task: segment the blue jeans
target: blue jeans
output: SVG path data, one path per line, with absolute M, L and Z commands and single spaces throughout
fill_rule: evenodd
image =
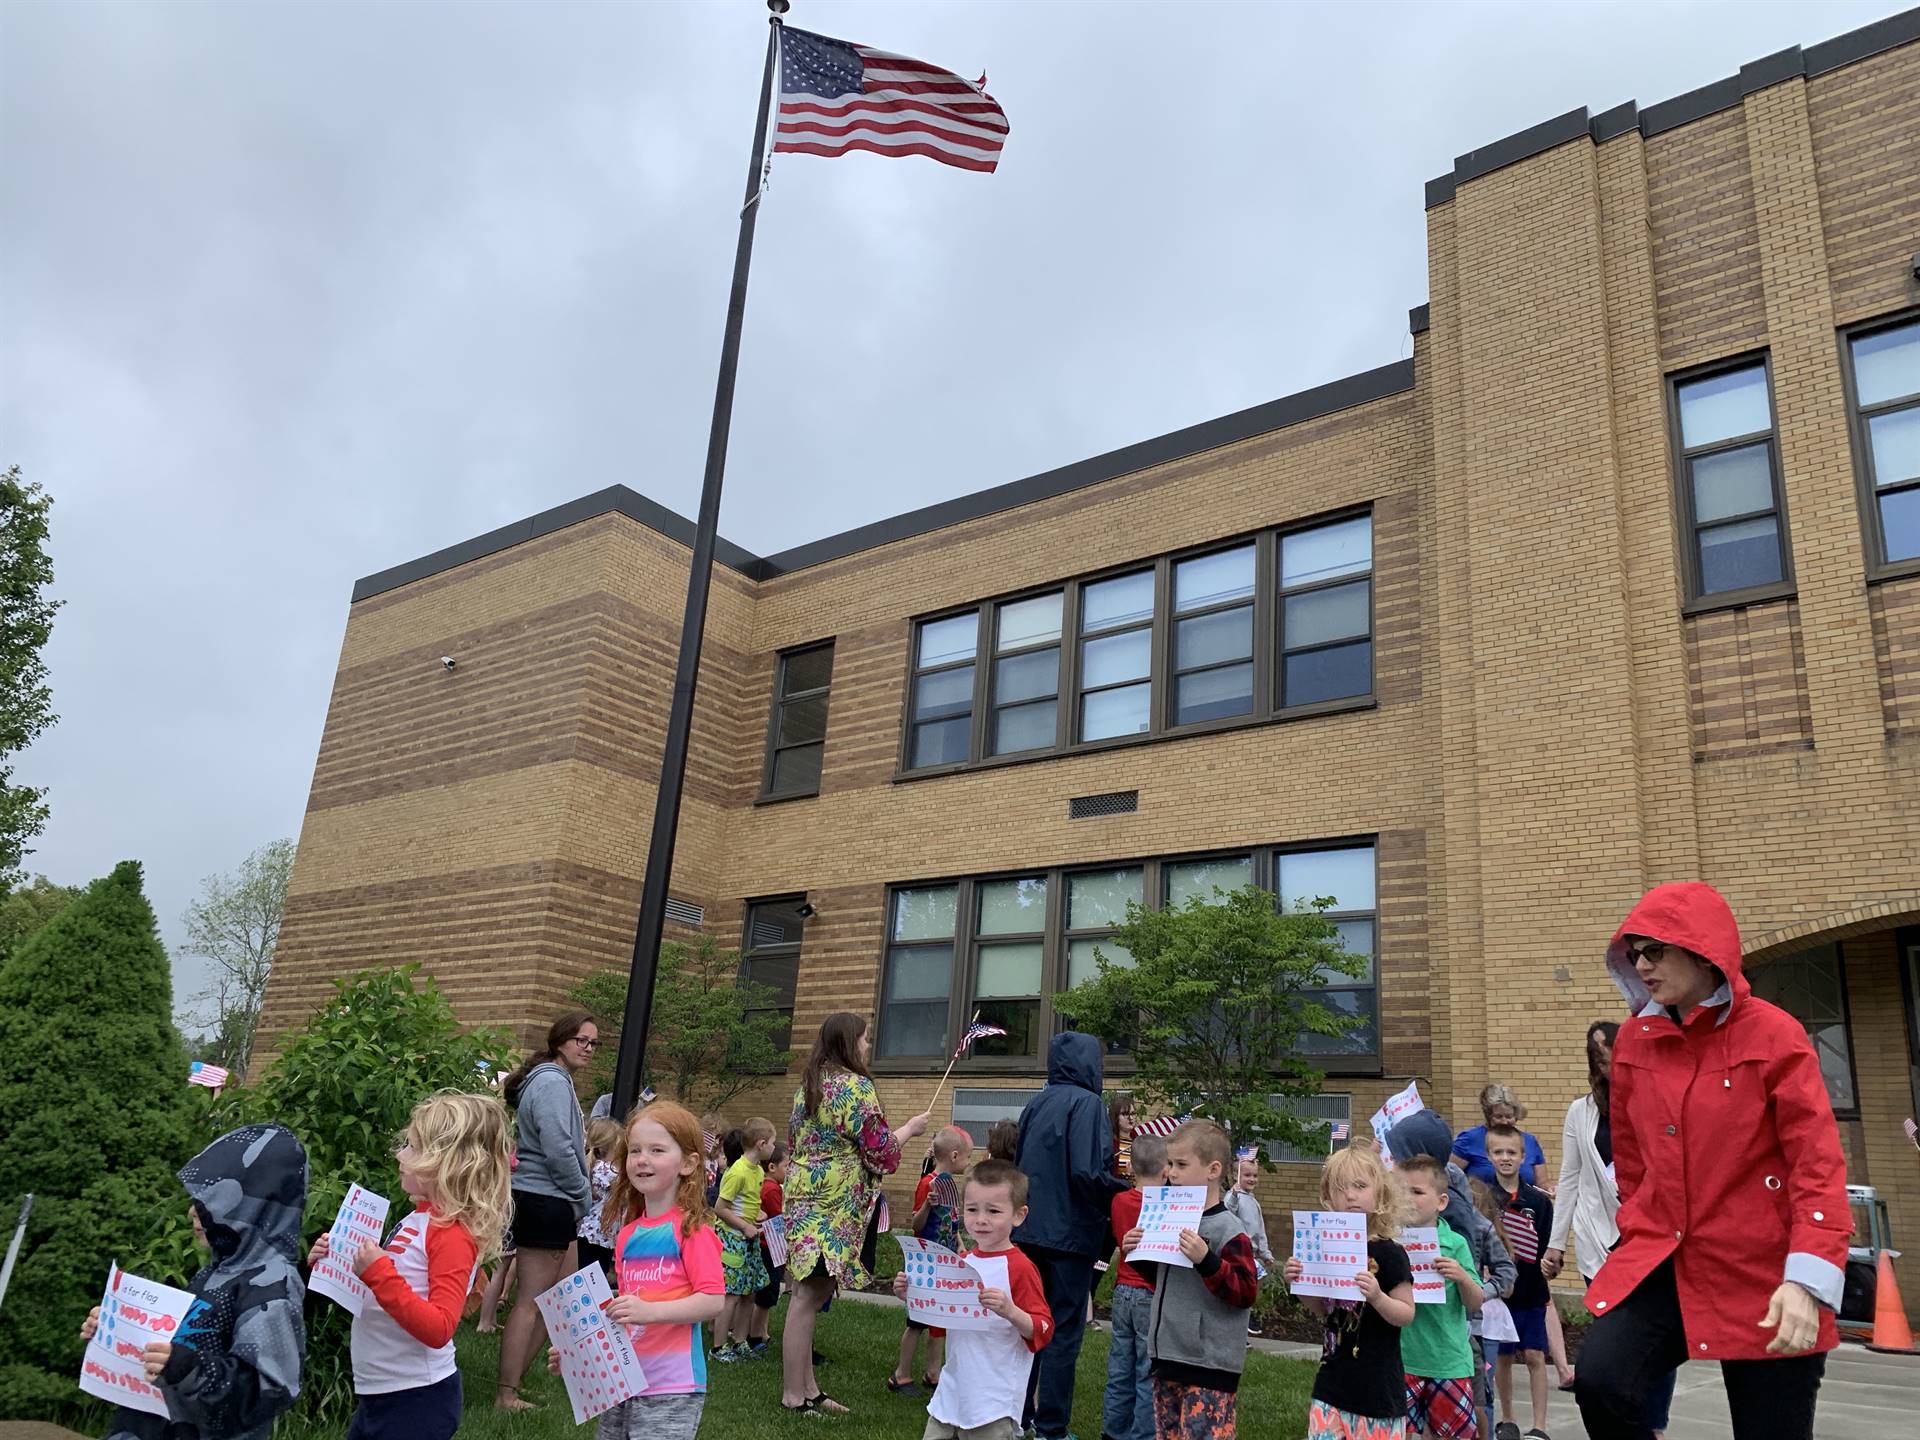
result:
M 1102 1430 L 1112 1440 L 1154 1440 L 1155 1423 L 1149 1368 L 1149 1323 L 1154 1292 L 1131 1286 L 1116 1285 L 1112 1294 L 1111 1324 L 1112 1330 Z

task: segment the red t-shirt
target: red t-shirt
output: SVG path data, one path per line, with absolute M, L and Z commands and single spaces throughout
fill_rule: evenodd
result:
M 1111 1204 L 1111 1231 L 1116 1246 L 1120 1245 L 1123 1238 L 1138 1222 L 1142 1207 L 1142 1193 L 1137 1187 L 1116 1194 Z M 1115 1285 L 1151 1290 L 1153 1285 L 1136 1269 L 1127 1262 L 1122 1252 L 1115 1260 Z
M 760 1204 L 763 1218 L 783 1214 L 783 1189 L 778 1181 L 768 1178 L 763 1181 L 760 1193 Z

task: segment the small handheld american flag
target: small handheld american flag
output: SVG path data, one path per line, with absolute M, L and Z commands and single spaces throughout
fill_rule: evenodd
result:
M 1336 1121 L 1330 1123 L 1329 1132 L 1329 1139 L 1331 1143 L 1337 1143 L 1346 1142 L 1350 1137 L 1350 1124 L 1346 1121 Z
M 957 1060 L 966 1050 L 978 1040 L 995 1036 L 1003 1036 L 1008 1033 L 1004 1028 L 992 1025 L 975 1022 L 969 1027 L 955 1051 L 953 1058 Z
M 1169 1137 L 1193 1117 L 1189 1115 L 1179 1117 L 1167 1116 L 1146 1120 L 1136 1125 L 1134 1132 L 1136 1136 L 1146 1136 Z
M 229 1070 L 194 1060 L 191 1064 L 187 1084 L 198 1085 L 217 1090 L 229 1082 Z

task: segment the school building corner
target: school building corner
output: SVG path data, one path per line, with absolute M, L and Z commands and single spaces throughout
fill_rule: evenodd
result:
M 1920 1093 L 1920 9 L 1770 57 L 1662 103 L 1572 111 L 1467 154 L 1425 189 L 1429 298 L 1410 314 L 1413 357 L 1033 476 L 763 557 L 722 541 L 708 620 L 667 937 L 712 934 L 778 995 L 800 1050 L 834 1010 L 873 1016 L 876 1078 L 890 1114 L 920 1109 L 974 1011 L 1008 1031 L 963 1062 L 939 1112 L 982 1134 L 1040 1088 L 1057 995 L 1083 976 L 1130 899 L 1156 905 L 1252 880 L 1283 897 L 1326 894 L 1366 973 L 1324 995 L 1360 1023 L 1317 1055 L 1328 1071 L 1318 1113 L 1357 1125 L 1410 1079 L 1459 1127 L 1489 1079 L 1514 1086 L 1554 1164 L 1565 1106 L 1585 1089 L 1584 1026 L 1623 1014 L 1601 952 L 1628 906 L 1654 882 L 1701 878 L 1726 893 L 1740 921 L 1753 987 L 1803 1021 L 1821 1057 L 1854 1181 L 1884 1201 L 1908 1309 L 1920 1316 L 1920 1156 L 1901 1129 Z M 538 1036 L 581 976 L 629 962 L 693 527 L 635 491 L 616 485 L 356 584 L 262 1024 L 265 1050 L 355 969 L 418 960 L 468 1019 Z M 1293 1157 L 1262 1194 L 1276 1215 L 1314 1192 L 1315 1165 Z M 792 1098 L 791 1072 L 732 1109 L 781 1118 Z

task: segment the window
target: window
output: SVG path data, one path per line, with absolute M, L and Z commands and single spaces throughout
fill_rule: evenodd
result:
M 1674 390 L 1679 432 L 1681 483 L 1689 546 L 1687 562 L 1693 597 L 1738 596 L 1783 583 L 1788 575 L 1767 365 L 1762 359 L 1675 383 Z
M 952 1123 L 967 1130 L 975 1139 L 976 1145 L 984 1148 L 987 1134 L 994 1124 L 1003 1120 L 1018 1120 L 1025 1106 L 1041 1092 L 1036 1088 L 992 1088 L 956 1087 L 953 1092 L 952 1109 Z
M 815 795 L 819 790 L 834 648 L 832 641 L 783 654 L 777 661 L 775 693 L 763 780 L 763 797 L 773 798 Z
M 1322 974 L 1323 987 L 1308 993 L 1334 1013 L 1360 1018 L 1361 1023 L 1341 1036 L 1303 1035 L 1299 1053 L 1314 1056 L 1379 1054 L 1377 979 L 1375 968 L 1377 890 L 1374 846 L 1366 845 L 1332 849 L 1281 851 L 1276 860 L 1277 894 L 1288 909 L 1329 896 L 1333 903 L 1324 914 L 1335 923 L 1345 950 L 1366 960 L 1358 978 L 1335 972 Z
M 893 893 L 877 1052 L 887 1058 L 936 1057 L 946 1053 L 957 907 L 957 885 L 904 888 Z
M 910 768 L 919 768 L 964 762 L 970 758 L 974 693 L 975 661 L 979 636 L 979 611 L 969 611 L 963 614 L 920 624 L 917 629 L 910 741 Z
M 1268 1157 L 1274 1164 L 1300 1164 L 1321 1165 L 1334 1147 L 1333 1134 L 1335 1124 L 1348 1128 L 1350 1133 L 1352 1095 L 1334 1093 L 1293 1099 L 1279 1095 L 1270 1096 L 1269 1103 L 1275 1109 L 1292 1108 L 1294 1113 L 1304 1120 L 1319 1120 L 1326 1123 L 1316 1142 L 1302 1149 L 1273 1142 L 1267 1148 Z
M 1080 596 L 1079 689 L 1077 739 L 1090 741 L 1150 731 L 1153 615 L 1155 610 L 1155 572 L 1147 569 L 1081 586 Z
M 1252 713 L 1254 706 L 1253 639 L 1254 635 L 1255 545 L 1249 544 L 1180 561 L 1173 565 L 1173 680 L 1171 724 L 1176 726 Z
M 1150 859 L 899 886 L 891 892 L 875 1049 L 878 1059 L 910 1062 L 910 1068 L 943 1065 L 974 1013 L 1008 1033 L 977 1042 L 974 1054 L 1005 1069 L 1030 1070 L 1043 1060 L 1051 1036 L 1065 1026 L 1054 997 L 1098 975 L 1097 950 L 1115 965 L 1130 966 L 1134 958 L 1113 939 L 1132 903 L 1174 907 L 1253 884 L 1286 896 L 1333 897 L 1329 915 L 1348 949 L 1365 960 L 1362 974 L 1329 974 L 1312 996 L 1361 1023 L 1342 1037 L 1311 1037 L 1301 1050 L 1321 1065 L 1347 1073 L 1377 1073 L 1379 1053 L 1375 847 L 1369 839 L 1311 846 L 1282 846 L 1167 859 Z M 1108 1053 L 1128 1067 L 1131 1044 L 1123 1038 L 1109 1044 Z
M 1279 624 L 1280 705 L 1284 708 L 1368 695 L 1373 687 L 1372 602 L 1372 516 L 1367 515 L 1282 535 L 1279 546 L 1281 613 Z
M 987 753 L 996 755 L 1052 747 L 1058 743 L 1057 726 L 1063 591 L 997 605 L 992 714 Z
M 804 895 L 784 899 L 749 902 L 743 934 L 741 978 L 750 983 L 769 987 L 775 992 L 772 1006 L 752 1008 L 748 1014 L 776 1011 L 785 1020 L 776 1040 L 776 1048 L 785 1049 L 789 1044 L 805 919 L 799 912 L 805 901 Z
M 902 768 L 906 772 L 999 762 L 1309 714 L 1322 707 L 1358 708 L 1373 701 L 1373 526 L 1371 512 L 1220 543 L 1216 548 L 1143 562 L 1123 572 L 1065 581 L 1053 589 L 983 603 L 963 613 L 918 621 L 914 627 Z
M 1858 1111 L 1842 958 L 1839 946 L 1829 945 L 1757 966 L 1749 977 L 1753 994 L 1781 1007 L 1804 1025 L 1814 1049 L 1835 1111 L 1857 1119 Z
M 1037 1056 L 1039 1052 L 1041 998 L 1043 993 L 1049 885 L 1045 876 L 977 882 L 974 888 L 977 911 L 973 1005 L 982 1023 L 1002 1027 L 1008 1034 L 978 1040 L 974 1053 L 985 1056 Z
M 1856 462 L 1860 469 L 1875 568 L 1920 560 L 1920 316 L 1895 325 L 1852 335 L 1848 342 L 1850 378 L 1855 410 Z

